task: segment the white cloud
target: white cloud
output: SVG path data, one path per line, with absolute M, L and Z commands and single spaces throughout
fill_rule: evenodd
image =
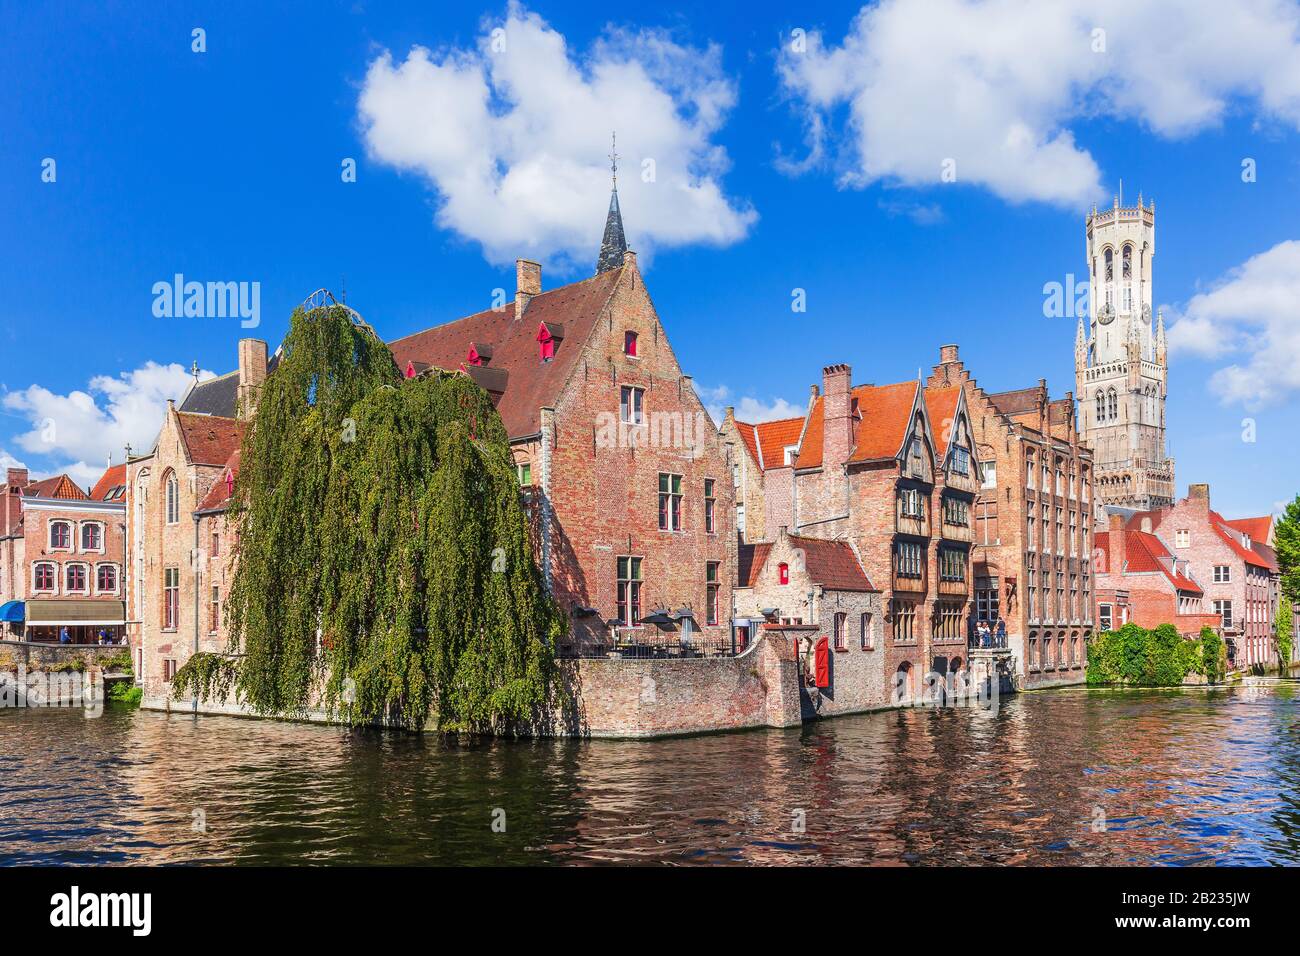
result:
M 711 141 L 736 99 L 735 86 L 722 73 L 720 48 L 680 46 L 662 31 L 609 29 L 585 57 L 574 57 L 563 37 L 537 15 L 512 2 L 503 21 L 487 22 L 476 49 L 412 49 L 400 63 L 387 50 L 369 65 L 358 105 L 365 143 L 372 158 L 425 177 L 438 192 L 437 224 L 481 244 L 488 259 L 502 264 L 518 256 L 553 257 L 558 265 L 594 267 L 609 200 L 610 131 L 618 131 L 619 195 L 630 246 L 647 255 L 654 247 L 704 243 L 723 245 L 742 239 L 757 216 L 750 206 L 726 198 L 720 180 L 730 164 L 724 149 Z M 653 164 L 653 181 L 646 181 L 648 164 Z
M 91 379 L 86 389 L 59 394 L 37 384 L 4 395 L 2 407 L 27 419 L 31 430 L 15 435 L 13 441 L 21 450 L 48 458 L 56 464 L 49 473 L 67 472 L 82 485 L 99 477 L 110 453 L 115 461 L 122 462 L 127 442 L 138 452 L 150 447 L 160 428 L 168 399 L 181 399 L 193 379 L 191 373 L 179 364 L 161 365 L 151 361 L 138 368 L 115 376 L 101 375 Z M 201 371 L 200 380 L 214 377 L 211 371 Z
M 1300 240 L 1287 240 L 1251 258 L 1218 281 L 1210 291 L 1193 296 L 1169 328 L 1170 351 L 1210 358 L 1240 356 L 1239 360 L 1217 370 L 1210 379 L 1210 388 L 1226 403 L 1240 403 L 1251 409 L 1278 403 L 1300 388 L 1300 296 Z
M 1068 126 L 1072 121 L 1097 115 L 1137 121 L 1165 137 L 1185 136 L 1220 122 L 1236 101 L 1251 100 L 1262 115 L 1300 127 L 1300 8 L 1282 0 L 1144 0 L 1059 0 L 886 0 L 859 12 L 841 45 L 827 45 L 820 34 L 809 32 L 806 52 L 795 52 L 789 40 L 782 48 L 778 69 L 784 89 L 805 116 L 810 147 L 807 163 L 780 162 L 791 173 L 825 162 L 836 153 L 842 185 L 862 186 L 877 181 L 916 187 L 939 184 L 946 159 L 955 161 L 956 182 L 980 185 L 1009 202 L 1040 201 L 1076 207 L 1103 197 L 1100 167 Z M 829 143 L 838 111 L 847 110 L 842 143 Z M 1105 52 L 1093 51 L 1102 39 Z
M 701 399 L 712 418 L 720 425 L 725 418 L 725 410 L 728 405 L 734 406 L 736 419 L 745 422 L 754 423 L 783 418 L 802 417 L 807 408 L 795 405 L 780 397 L 772 397 L 762 399 L 751 396 L 745 396 L 736 401 L 731 400 L 732 394 L 731 390 L 726 384 L 714 387 L 702 386 L 698 391 Z

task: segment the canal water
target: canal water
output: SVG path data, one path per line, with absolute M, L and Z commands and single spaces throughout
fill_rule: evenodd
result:
M 9 864 L 585 864 L 1296 864 L 1300 859 L 1300 685 L 1126 692 L 1072 688 L 1004 698 L 996 712 L 914 710 L 845 717 L 786 731 L 765 730 L 657 741 L 445 741 L 440 738 L 230 718 L 180 716 L 110 708 L 93 720 L 74 710 L 0 710 L 0 861 Z

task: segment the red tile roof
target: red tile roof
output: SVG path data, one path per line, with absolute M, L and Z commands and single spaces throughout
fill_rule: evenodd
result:
M 205 513 L 225 510 L 230 498 L 233 482 L 238 477 L 241 449 L 236 449 L 226 463 L 226 467 L 222 474 L 212 486 L 196 511 Z
M 1182 573 L 1174 570 L 1174 557 L 1156 535 L 1137 530 L 1127 529 L 1122 532 L 1126 535 L 1126 567 L 1114 573 L 1162 573 L 1176 589 L 1196 593 L 1204 593 L 1198 584 Z M 1108 553 L 1110 531 L 1095 534 L 1094 545 L 1104 553 Z
M 736 423 L 740 435 L 751 455 L 763 470 L 776 467 L 781 467 L 785 464 L 784 451 L 786 447 L 798 445 L 805 418 L 801 416 L 751 424 L 738 421 Z
M 461 369 L 474 343 L 491 345 L 492 357 L 487 367 L 508 371 L 507 385 L 497 406 L 510 438 L 526 437 L 540 432 L 540 407 L 553 405 L 575 366 L 594 325 L 605 308 L 619 280 L 629 265 L 531 297 L 520 320 L 515 322 L 515 303 L 507 303 L 501 311 L 487 310 L 389 342 L 397 367 L 405 369 L 409 361 L 452 371 Z M 541 362 L 537 337 L 541 325 L 564 333 L 550 362 Z
M 956 417 L 956 410 L 962 389 L 960 385 L 943 387 L 927 387 L 924 392 L 925 401 L 932 431 L 934 435 L 936 458 L 942 462 L 947 450 L 947 437 L 950 432 Z
M 842 540 L 828 540 L 790 535 L 789 539 L 793 545 L 803 550 L 806 570 L 812 581 L 828 589 L 855 591 L 873 591 L 877 590 L 872 584 L 858 561 L 857 557 L 849 543 Z
M 125 494 L 126 472 L 126 464 L 112 465 L 107 469 L 94 486 L 90 494 L 91 499 L 102 501 L 117 500 L 123 498 Z
M 241 420 L 216 416 L 177 412 L 181 435 L 190 462 L 194 464 L 217 466 L 225 464 L 236 449 L 240 447 L 245 423 Z
M 1268 545 L 1272 529 L 1273 521 L 1272 516 L 1257 517 L 1234 519 L 1226 522 L 1229 526 L 1241 532 L 1248 534 L 1253 542 Z
M 1228 544 L 1231 550 L 1239 557 L 1247 563 L 1260 567 L 1269 568 L 1268 562 L 1252 549 L 1243 544 L 1240 536 L 1243 532 L 1230 526 L 1220 514 L 1212 510 L 1209 513 L 1211 526 L 1223 541 Z
M 45 479 L 28 483 L 23 489 L 23 496 L 28 497 L 38 497 L 50 499 L 81 500 L 88 500 L 89 496 L 64 473 Z
M 851 389 L 851 398 L 856 403 L 857 417 L 854 448 L 848 460 L 854 462 L 870 461 L 895 457 L 900 451 L 910 423 L 910 413 L 915 403 L 919 382 L 911 381 L 881 386 L 856 386 Z M 824 396 L 818 396 L 809 415 L 796 467 L 800 469 L 821 467 L 823 460 L 824 426 Z
M 771 543 L 746 544 L 742 542 L 738 548 L 738 587 L 752 588 L 755 584 L 758 575 L 765 563 L 772 547 Z
M 805 569 L 811 581 L 831 590 L 862 591 L 876 591 L 860 564 L 854 551 L 848 541 L 820 539 L 793 535 L 787 535 L 791 545 L 803 552 Z M 738 552 L 738 579 L 740 587 L 754 587 L 759 574 L 769 558 L 773 546 L 770 542 L 750 545 L 740 544 Z

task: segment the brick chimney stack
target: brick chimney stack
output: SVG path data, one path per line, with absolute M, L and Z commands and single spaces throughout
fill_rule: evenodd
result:
M 260 390 L 267 377 L 268 353 L 267 342 L 251 338 L 240 339 L 238 345 L 238 415 L 243 418 L 251 418 L 255 410 Z
M 1125 518 L 1119 514 L 1109 514 L 1108 519 L 1108 554 L 1107 558 L 1109 565 L 1107 569 L 1111 574 L 1122 574 L 1124 569 L 1126 560 L 1126 533 L 1124 529 Z
M 824 427 L 823 436 L 823 467 L 828 471 L 844 466 L 853 450 L 853 427 L 850 391 L 851 369 L 846 363 L 824 367 L 823 372 L 823 417 Z
M 1196 483 L 1194 484 L 1189 484 L 1188 495 L 1188 501 L 1199 509 L 1208 512 L 1210 508 L 1210 487 L 1208 483 Z
M 516 259 L 516 276 L 517 286 L 514 319 L 519 319 L 523 314 L 531 298 L 541 293 L 541 267 L 539 263 L 524 259 Z

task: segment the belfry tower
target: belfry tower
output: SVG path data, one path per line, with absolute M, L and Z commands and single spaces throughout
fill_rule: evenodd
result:
M 1094 520 L 1104 528 L 1106 505 L 1146 511 L 1174 503 L 1174 460 L 1166 455 L 1167 350 L 1163 316 L 1159 314 L 1152 329 L 1152 262 L 1155 252 L 1155 204 L 1144 205 L 1141 196 L 1136 207 L 1123 207 L 1118 196 L 1111 208 L 1099 212 L 1095 206 L 1086 219 L 1086 245 L 1090 282 L 1088 329 L 1080 316 L 1076 340 L 1075 359 L 1080 435 L 1094 452 Z

